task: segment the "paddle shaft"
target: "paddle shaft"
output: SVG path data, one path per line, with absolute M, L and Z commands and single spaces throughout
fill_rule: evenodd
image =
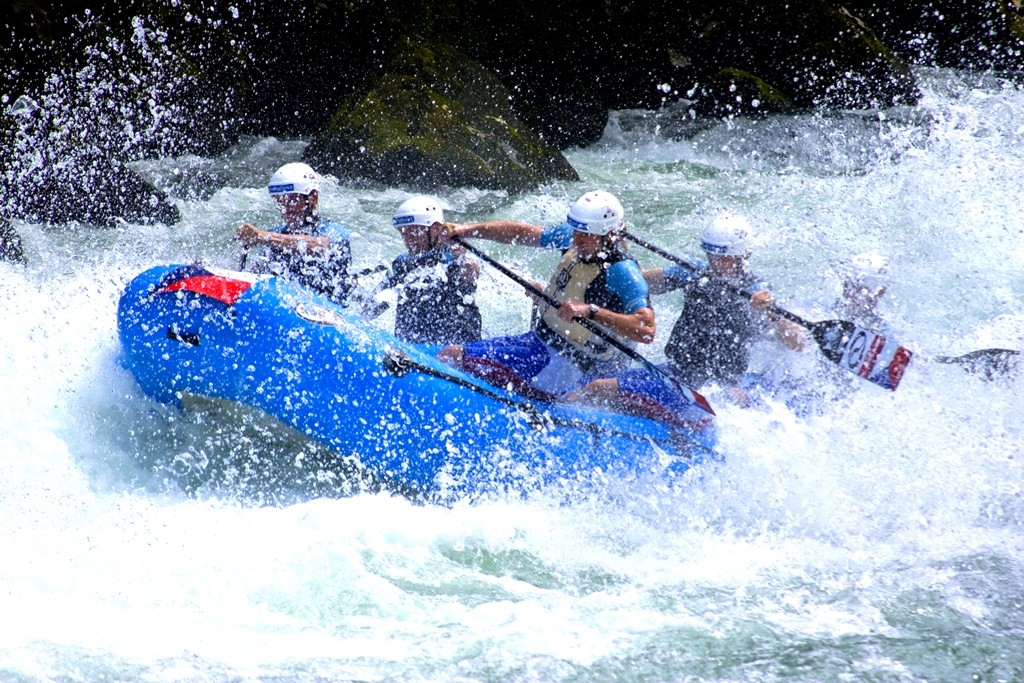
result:
M 504 274 L 523 287 L 531 294 L 541 299 L 546 303 L 556 308 L 561 308 L 562 303 L 552 297 L 532 283 L 526 280 L 516 273 L 503 263 L 494 259 L 472 245 L 459 238 L 453 238 L 452 241 L 458 243 L 478 256 L 484 261 L 497 268 Z M 573 320 L 608 343 L 632 358 L 653 366 L 650 361 L 622 342 L 618 340 L 590 321 L 585 317 L 578 317 Z
M 385 369 L 395 377 L 404 377 L 410 370 L 415 370 L 426 375 L 450 382 L 458 386 L 478 393 L 522 412 L 530 424 L 537 428 L 545 428 L 550 425 L 567 426 L 585 430 L 594 434 L 633 438 L 644 441 L 651 440 L 660 441 L 661 437 L 633 434 L 615 429 L 610 427 L 572 418 L 562 417 L 541 411 L 531 403 L 503 395 L 453 375 L 412 360 L 407 353 L 397 349 L 390 349 L 384 359 Z M 670 444 L 674 444 L 673 440 L 665 440 Z
M 704 272 L 700 268 L 644 239 L 627 232 L 625 237 L 639 245 L 695 273 Z M 767 311 L 779 317 L 784 318 L 814 332 L 816 323 L 807 320 L 796 314 L 786 310 L 773 303 L 765 307 Z M 723 286 L 729 291 L 739 296 L 750 299 L 751 293 L 723 279 Z
M 575 317 L 576 322 L 630 358 L 639 362 L 649 371 L 662 377 L 668 381 L 685 395 L 688 393 L 678 388 L 678 381 L 645 357 L 591 321 L 584 318 Z M 452 240 L 458 243 L 504 274 L 536 296 L 555 308 L 560 308 L 561 303 L 481 250 L 458 237 L 453 237 Z M 695 401 L 702 409 L 714 414 L 707 401 L 693 390 L 688 391 L 695 397 Z
M 489 264 L 497 269 L 536 296 L 555 308 L 561 308 L 561 303 L 537 287 L 479 249 L 460 238 L 455 237 L 451 239 L 457 242 Z M 603 340 L 633 359 L 656 368 L 650 361 L 591 321 L 577 316 L 574 320 Z

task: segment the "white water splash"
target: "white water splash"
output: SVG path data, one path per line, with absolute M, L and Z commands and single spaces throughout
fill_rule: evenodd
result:
M 241 477 L 189 496 L 160 462 L 238 453 L 244 432 L 207 414 L 183 414 L 148 401 L 116 362 L 115 305 L 123 283 L 150 264 L 205 259 L 224 268 L 238 264 L 231 233 L 238 222 L 277 219 L 261 187 L 273 166 L 297 150 L 293 144 L 259 139 L 233 152 L 243 170 L 224 188 L 178 200 L 184 219 L 176 226 L 135 226 L 90 233 L 19 223 L 30 265 L 0 265 L 0 379 L 9 399 L 0 415 L 0 644 L 0 672 L 24 680 L 582 680 L 964 680 L 978 672 L 995 680 L 1024 676 L 1020 583 L 1024 578 L 1024 417 L 1021 374 L 990 382 L 926 358 L 993 346 L 1021 347 L 1024 255 L 1021 206 L 1023 93 L 1003 83 L 935 72 L 926 76 L 926 99 L 910 116 L 846 120 L 812 117 L 721 124 L 690 139 L 625 127 L 595 148 L 570 152 L 584 179 L 513 199 L 465 191 L 442 198 L 454 214 L 557 222 L 573 197 L 597 186 L 619 194 L 635 229 L 684 256 L 695 256 L 700 222 L 724 206 L 745 211 L 759 232 L 754 262 L 786 305 L 835 288 L 829 259 L 869 248 L 887 256 L 895 277 L 883 311 L 918 355 L 895 394 L 863 383 L 807 416 L 774 401 L 751 409 L 716 401 L 724 462 L 685 492 L 628 489 L 609 481 L 608 492 L 566 505 L 557 494 L 437 508 L 373 492 L 278 504 Z M 350 189 L 331 180 L 324 187 L 325 213 L 352 226 L 358 266 L 388 261 L 402 247 L 386 219 L 405 193 Z M 526 325 L 528 306 L 500 276 L 483 280 L 485 326 L 504 332 Z M 231 168 L 221 160 L 165 159 L 146 168 L 158 178 Z M 552 268 L 552 257 L 496 246 L 492 252 L 542 279 Z M 664 296 L 656 300 L 662 343 L 679 304 Z M 265 458 L 257 443 L 245 452 Z

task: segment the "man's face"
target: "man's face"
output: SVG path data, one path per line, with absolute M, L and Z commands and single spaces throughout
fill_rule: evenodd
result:
M 719 277 L 733 277 L 742 273 L 744 269 L 745 257 L 741 256 L 736 256 L 715 254 L 707 253 L 710 272 Z
M 275 203 L 284 218 L 287 222 L 301 220 L 306 217 L 309 213 L 310 208 L 315 208 L 314 194 L 306 195 L 299 193 L 287 193 L 273 196 Z
M 433 247 L 442 226 L 442 224 L 436 222 L 433 226 L 409 225 L 400 226 L 399 230 L 405 245 L 409 253 L 414 255 L 428 251 Z
M 596 257 L 601 251 L 605 249 L 605 236 L 574 230 L 573 235 L 573 244 L 577 252 L 583 259 L 591 259 Z

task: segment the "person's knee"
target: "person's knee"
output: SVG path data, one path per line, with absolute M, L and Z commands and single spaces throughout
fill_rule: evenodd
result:
M 437 354 L 437 358 L 450 365 L 461 368 L 463 365 L 465 351 L 463 346 L 454 344 L 443 347 Z
M 619 394 L 619 384 L 617 379 L 613 378 L 600 378 L 592 381 L 566 395 L 565 400 L 568 402 L 598 402 L 605 403 L 614 399 Z
M 616 397 L 618 395 L 620 387 L 619 382 L 616 378 L 603 378 L 591 381 L 586 387 L 593 396 L 608 399 Z

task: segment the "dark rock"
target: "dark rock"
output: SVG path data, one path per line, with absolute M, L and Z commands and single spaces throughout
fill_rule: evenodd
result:
M 65 223 L 74 222 L 107 227 L 115 225 L 121 220 L 131 223 L 154 223 L 173 224 L 180 220 L 180 212 L 164 193 L 148 183 L 130 168 L 114 160 L 98 157 L 83 164 L 81 158 L 72 164 L 61 164 L 48 168 L 38 168 L 6 188 L 6 214 L 26 220 L 47 223 Z
M 621 66 L 627 62 L 618 51 L 620 33 L 609 8 L 613 3 L 596 3 L 585 0 L 564 0 L 560 2 L 522 2 L 500 3 L 459 2 L 456 18 L 435 27 L 446 35 L 457 35 L 459 48 L 496 74 L 509 89 L 512 110 L 545 141 L 561 149 L 571 146 L 586 146 L 600 139 L 607 123 L 609 108 L 640 106 L 637 98 L 626 95 L 622 91 L 633 92 L 635 80 L 632 73 L 620 79 L 621 68 L 608 69 L 609 64 Z M 629 52 L 629 59 L 642 63 L 649 50 Z
M 20 0 L 6 17 L 22 40 L 8 73 L 50 74 L 35 63 L 65 53 L 72 56 L 58 63 L 66 72 L 81 71 L 81 55 L 90 44 L 110 53 L 110 71 L 135 74 L 149 89 L 139 97 L 153 101 L 161 115 L 159 132 L 140 118 L 133 127 L 148 134 L 126 158 L 192 151 L 207 155 L 230 144 L 239 133 L 306 137 L 322 131 L 341 102 L 362 86 L 365 75 L 386 68 L 389 51 L 397 37 L 414 33 L 450 42 L 498 76 L 508 90 L 512 112 L 544 141 L 558 148 L 587 145 L 602 137 L 609 109 L 655 108 L 679 99 L 697 99 L 700 112 L 718 115 L 807 108 L 867 108 L 914 101 L 916 93 L 910 72 L 868 30 L 834 4 L 820 0 L 797 0 L 777 5 L 744 0 L 718 3 L 702 0 L 681 3 L 647 0 L 482 3 L 471 0 L 398 0 L 386 3 L 354 3 L 348 0 L 319 0 L 315 3 L 244 3 L 150 0 L 66 0 L 57 4 Z M 138 27 L 160 27 L 164 41 L 150 45 L 164 68 L 155 70 L 105 48 L 95 24 L 128 46 Z M 178 84 L 173 93 L 167 88 L 152 88 L 162 82 Z
M 110 155 L 110 151 L 83 138 L 67 139 L 54 130 L 54 121 L 40 106 L 22 97 L 0 117 L 0 146 L 5 152 L 0 161 L 0 214 L 32 221 L 51 223 L 76 222 L 106 226 L 113 225 L 119 219 L 131 222 L 156 222 L 170 224 L 179 221 L 180 213 L 164 193 L 151 185 L 124 163 Z
M 699 84 L 687 94 L 693 99 L 692 110 L 704 116 L 717 118 L 740 115 L 759 115 L 792 112 L 799 109 L 790 97 L 754 74 L 734 67 L 725 67 L 716 72 L 701 78 Z
M 672 51 L 674 63 L 686 65 L 685 73 L 696 82 L 682 96 L 695 100 L 696 111 L 716 116 L 815 108 L 826 109 L 862 109 L 914 103 L 920 97 L 908 65 L 886 48 L 864 23 L 842 8 L 819 0 L 793 0 L 783 5 L 771 5 L 750 0 L 739 0 L 725 4 L 696 2 L 653 10 L 648 18 L 670 28 L 661 42 L 663 49 Z
M 400 31 L 404 2 L 385 3 L 321 0 L 317 2 L 238 2 L 238 49 L 245 54 L 251 90 L 247 92 L 244 107 L 235 109 L 246 134 L 285 137 L 312 137 L 326 127 L 341 101 L 362 83 L 367 73 L 381 66 L 388 49 Z
M 53 69 L 62 57 L 57 48 L 61 28 L 66 26 L 64 19 L 71 14 L 68 8 L 32 0 L 0 3 L 0 88 L 0 96 L 5 96 L 11 101 L 20 94 L 39 86 L 45 78 L 46 74 Z M 63 44 L 67 45 L 66 36 L 61 35 Z
M 885 42 L 913 63 L 955 68 L 1019 72 L 1024 71 L 1024 8 L 1015 0 L 907 0 L 897 3 L 882 3 L 871 0 L 851 0 L 844 4 L 871 24 Z
M 321 171 L 342 177 L 359 178 L 429 190 L 445 187 L 470 185 L 487 189 L 502 189 L 515 193 L 554 179 L 578 180 L 576 172 L 558 150 L 547 145 L 517 119 L 509 107 L 509 93 L 500 80 L 458 50 L 415 34 L 398 39 L 392 58 L 384 72 L 371 76 L 363 87 L 347 99 L 334 116 L 328 129 L 314 140 L 306 150 L 305 159 Z
M 11 261 L 25 264 L 27 260 L 24 254 L 24 249 L 20 235 L 15 231 L 6 218 L 0 216 L 0 260 L 5 261 Z
M 27 93 L 49 117 L 35 149 L 89 178 L 140 159 L 192 153 L 209 156 L 224 150 L 242 134 L 318 137 L 311 150 L 341 175 L 428 186 L 484 182 L 497 187 L 530 187 L 545 178 L 572 177 L 564 159 L 547 148 L 591 145 L 603 135 L 609 110 L 689 105 L 694 113 L 712 117 L 817 109 L 868 109 L 915 103 L 919 94 L 906 62 L 1021 71 L 1024 22 L 1018 0 L 910 0 L 906 2 L 789 0 L 785 3 L 640 0 L 486 3 L 475 0 L 395 0 L 383 3 L 324 0 L 282 3 L 217 0 L 19 0 L 0 7 L 0 108 Z M 452 62 L 445 44 L 458 45 L 459 58 L 491 73 L 486 77 Z M 397 39 L 406 40 L 405 64 L 392 63 Z M 407 40 L 414 36 L 426 54 L 417 54 Z M 0 147 L 0 166 L 13 152 Z
M 130 162 L 144 158 L 220 151 L 232 138 L 231 91 L 212 86 L 216 78 L 205 74 L 224 71 L 199 69 L 204 48 L 194 43 L 195 38 L 173 37 L 179 24 L 165 15 L 122 15 L 123 8 L 109 8 L 105 16 L 84 11 L 55 28 L 56 22 L 41 23 L 38 32 L 22 28 L 24 49 L 31 55 L 39 45 L 54 53 L 45 80 L 39 83 L 27 72 L 7 81 L 8 86 L 36 88 L 15 98 L 5 93 L 0 126 L 0 184 L 4 189 L 1 208 L 11 216 L 46 222 L 77 222 L 109 226 L 117 221 L 175 223 L 180 215 L 165 193 L 153 187 L 129 167 Z M 135 3 L 135 9 L 172 7 L 156 2 Z M 33 9 L 28 18 L 44 16 Z M 157 27 L 163 21 L 173 28 Z M 208 23 L 197 19 L 200 29 Z
M 11 40 L 0 42 L 0 106 L 26 95 L 43 105 L 61 104 L 67 111 L 61 126 L 116 149 L 124 160 L 172 154 L 213 154 L 228 147 L 237 137 L 236 110 L 244 109 L 246 95 L 251 88 L 247 59 L 233 33 L 232 12 L 214 6 L 197 8 L 190 3 L 159 0 L 128 0 L 124 2 L 89 2 L 72 0 L 56 3 L 21 0 L 7 7 L 3 30 Z
M 850 108 L 861 109 L 913 103 L 919 96 L 909 67 L 876 38 L 871 29 L 837 5 L 819 0 L 794 0 L 781 5 L 742 0 L 723 3 L 696 0 L 684 3 L 667 3 L 660 0 L 616 0 L 601 3 L 570 0 L 559 3 L 506 3 L 497 7 L 469 2 L 455 2 L 460 11 L 447 32 L 459 35 L 459 47 L 499 75 L 511 90 L 513 110 L 545 139 L 560 146 L 590 144 L 602 136 L 609 109 L 654 108 L 693 99 L 695 112 L 706 116 L 743 115 L 810 109 Z

